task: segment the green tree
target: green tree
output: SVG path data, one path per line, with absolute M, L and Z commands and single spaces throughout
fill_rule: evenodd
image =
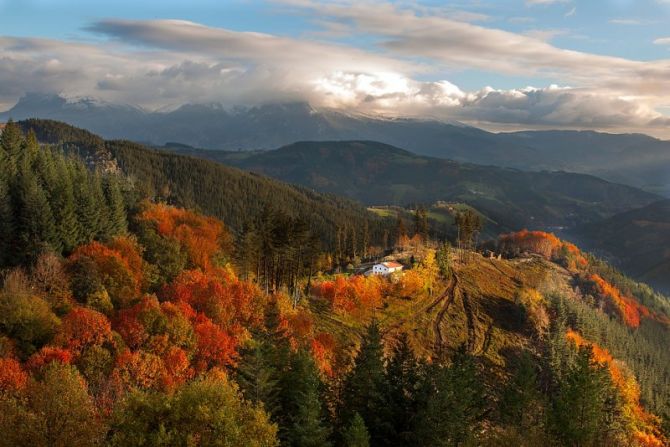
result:
M 288 445 L 299 447 L 317 447 L 330 445 L 328 438 L 330 433 L 325 421 L 323 406 L 320 396 L 321 385 L 316 366 L 310 353 L 304 349 L 300 349 L 296 352 L 291 354 L 288 370 L 283 372 L 280 378 L 280 397 L 281 407 L 279 420 L 280 424 L 280 439 Z
M 61 447 L 84 447 L 101 445 L 104 429 L 91 397 L 88 392 L 85 382 L 73 366 L 53 362 L 46 368 L 42 380 L 31 383 L 23 399 L 11 401 L 6 400 L 1 404 L 3 415 L 0 419 L 0 431 L 4 434 L 0 438 L 0 445 L 7 446 Z
M 383 350 L 381 335 L 377 321 L 373 321 L 368 327 L 362 341 L 352 369 L 345 379 L 342 394 L 342 406 L 340 410 L 340 421 L 350 421 L 357 412 L 363 419 L 370 435 L 372 446 L 388 445 L 393 435 L 391 417 L 387 394 L 388 386 L 384 367 Z
M 450 260 L 451 246 L 449 242 L 445 242 L 439 245 L 436 255 L 436 259 L 439 270 L 441 275 L 445 278 L 449 278 L 451 274 L 450 265 Z
M 457 446 L 473 441 L 485 414 L 486 402 L 483 386 L 483 381 L 479 374 L 473 357 L 467 353 L 465 346 L 461 346 L 452 359 L 452 363 L 449 367 L 433 366 L 429 368 L 428 374 L 432 381 L 426 406 L 420 414 L 420 419 L 417 431 L 419 439 L 418 445 L 427 446 Z
M 345 447 L 370 447 L 370 437 L 364 422 L 359 413 L 355 413 L 351 421 L 344 431 L 342 436 Z
M 391 445 L 398 446 L 410 446 L 415 445 L 414 432 L 417 412 L 424 404 L 420 390 L 422 377 L 421 366 L 415 356 L 406 333 L 401 333 L 394 345 L 386 366 L 386 381 L 388 385 L 387 397 L 389 405 L 394 436 L 391 440 Z
M 259 407 L 253 405 L 242 398 L 236 385 L 227 378 L 225 374 L 219 371 L 212 371 L 205 376 L 183 386 L 170 396 L 160 393 L 138 391 L 130 394 L 125 400 L 120 401 L 112 417 L 110 437 L 110 446 L 186 446 L 200 445 L 230 447 L 246 446 L 255 447 L 273 447 L 278 445 L 276 434 L 277 430 L 276 426 L 270 422 L 266 413 Z
M 618 414 L 617 395 L 606 366 L 600 364 L 594 360 L 592 350 L 589 346 L 580 348 L 575 361 L 560 384 L 559 392 L 554 399 L 550 417 L 554 434 L 564 445 L 585 446 L 593 446 L 600 445 L 615 431 L 620 420 Z

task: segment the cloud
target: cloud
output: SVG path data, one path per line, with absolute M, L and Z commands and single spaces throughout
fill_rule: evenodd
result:
M 104 20 L 86 27 L 97 37 L 86 42 L 0 36 L 0 104 L 10 104 L 26 91 L 57 92 L 70 96 L 88 95 L 112 102 L 128 103 L 152 109 L 189 103 L 220 102 L 230 106 L 282 101 L 308 101 L 318 107 L 334 107 L 361 112 L 457 119 L 486 126 L 558 126 L 611 129 L 622 128 L 653 130 L 669 125 L 666 117 L 654 109 L 669 104 L 670 81 L 667 77 L 670 62 L 661 60 L 645 62 L 561 49 L 547 42 L 557 31 L 536 31 L 528 36 L 471 23 L 485 18 L 459 16 L 447 9 L 429 10 L 376 2 L 313 2 L 309 0 L 289 0 L 282 2 L 311 17 L 323 31 L 296 38 L 210 27 L 183 20 Z M 557 80 L 575 87 L 546 86 L 503 90 L 489 87 L 473 91 L 463 90 L 437 73 L 468 69 Z M 344 34 L 366 36 L 371 43 L 364 49 L 322 40 Z
M 663 38 L 659 38 L 654 40 L 653 43 L 657 45 L 670 45 L 670 37 L 665 37 Z

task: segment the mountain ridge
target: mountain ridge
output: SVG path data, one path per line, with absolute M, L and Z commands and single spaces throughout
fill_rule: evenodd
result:
M 554 130 L 494 133 L 466 125 L 429 119 L 361 115 L 333 109 L 318 109 L 302 102 L 265 104 L 248 107 L 227 107 L 219 105 L 186 104 L 168 111 L 146 111 L 130 106 L 99 105 L 85 100 L 80 108 L 60 96 L 30 95 L 23 98 L 11 109 L 0 114 L 0 120 L 38 118 L 54 119 L 91 130 L 108 139 L 125 139 L 159 146 L 171 141 L 202 148 L 225 150 L 272 149 L 303 140 L 373 140 L 405 148 L 415 153 L 466 162 L 511 167 L 528 170 L 558 169 L 589 174 L 670 196 L 670 179 L 666 173 L 670 167 L 670 142 L 639 134 L 613 134 L 591 131 Z

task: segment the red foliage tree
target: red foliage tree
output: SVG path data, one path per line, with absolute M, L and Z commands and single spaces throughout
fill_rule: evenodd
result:
M 57 347 L 48 346 L 44 346 L 41 350 L 31 356 L 26 363 L 26 368 L 33 373 L 41 371 L 44 367 L 53 362 L 57 362 L 63 364 L 70 364 L 72 360 L 72 354 L 69 350 Z
M 237 340 L 232 334 L 222 329 L 206 317 L 201 315 L 198 318 L 194 328 L 196 336 L 197 344 L 193 363 L 197 371 L 205 371 L 214 367 L 222 367 L 235 365 L 237 356 Z
M 56 336 L 56 342 L 70 350 L 74 355 L 78 355 L 84 347 L 94 345 L 100 345 L 111 339 L 111 326 L 110 322 L 103 314 L 87 308 L 81 307 L 75 307 L 62 319 L 62 323 Z
M 4 392 L 11 393 L 19 392 L 26 388 L 28 378 L 28 374 L 23 369 L 18 361 L 12 358 L 0 358 L 0 393 Z

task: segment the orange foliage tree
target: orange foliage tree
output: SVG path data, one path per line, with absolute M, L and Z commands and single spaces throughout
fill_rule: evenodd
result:
M 563 241 L 551 233 L 540 231 L 529 231 L 525 229 L 518 232 L 510 233 L 499 236 L 498 243 L 500 250 L 509 254 L 517 254 L 521 252 L 535 253 L 551 260 L 562 261 L 567 268 L 573 271 L 584 268 L 588 263 L 582 252 L 573 244 Z
M 642 317 L 649 317 L 651 314 L 648 308 L 638 302 L 633 298 L 625 295 L 617 288 L 605 280 L 600 275 L 594 274 L 590 274 L 588 279 L 592 285 L 593 291 L 601 298 L 607 300 L 608 307 L 618 315 L 627 326 L 634 328 L 639 327 Z
M 232 239 L 222 222 L 214 218 L 200 215 L 191 211 L 162 204 L 150 204 L 146 203 L 143 210 L 138 217 L 140 221 L 152 223 L 159 235 L 178 241 L 188 254 L 189 261 L 192 266 L 201 268 L 205 270 L 209 269 L 217 255 L 231 253 Z
M 43 370 L 45 366 L 46 366 L 53 362 L 57 362 L 63 364 L 70 364 L 72 360 L 72 354 L 69 350 L 57 347 L 48 346 L 44 346 L 41 350 L 31 356 L 26 363 L 26 368 L 33 373 L 33 374 Z
M 381 305 L 383 292 L 383 279 L 378 276 L 372 276 L 366 277 L 359 275 L 346 278 L 340 275 L 333 280 L 321 281 L 313 286 L 312 293 L 316 296 L 326 299 L 335 310 L 347 313 L 355 313 L 364 315 Z
M 116 237 L 108 245 L 95 241 L 77 248 L 68 259 L 68 267 L 71 272 L 76 272 L 78 268 L 87 262 L 92 262 L 95 267 L 95 272 L 85 271 L 83 280 L 93 281 L 92 276 L 97 276 L 107 292 L 115 307 L 120 308 L 129 305 L 140 293 L 143 280 L 143 262 L 141 256 L 141 251 L 135 240 L 127 237 Z M 80 300 L 87 298 L 79 296 Z

